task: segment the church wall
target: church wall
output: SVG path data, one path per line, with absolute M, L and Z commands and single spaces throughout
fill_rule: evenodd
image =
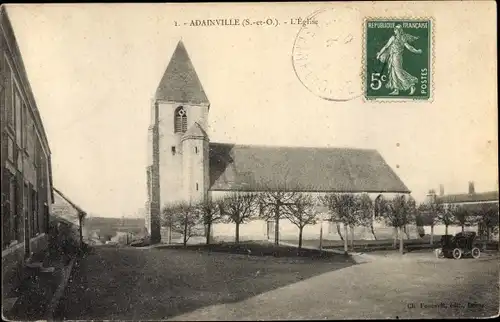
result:
M 167 203 L 181 200 L 183 196 L 182 189 L 182 148 L 180 141 L 181 133 L 174 133 L 174 113 L 177 105 L 166 103 L 159 103 L 158 109 L 159 143 L 159 161 L 160 183 L 160 207 L 162 208 Z M 172 147 L 175 147 L 175 153 L 172 152 Z
M 190 150 L 193 148 L 191 140 L 186 140 L 182 142 L 182 154 L 183 159 L 182 166 L 182 185 L 178 188 L 182 191 L 182 195 L 186 200 L 190 201 L 192 188 L 195 180 L 193 177 L 193 156 Z
M 151 103 L 150 118 L 150 123 L 148 128 L 147 141 L 147 166 L 149 166 L 153 164 L 153 132 L 156 121 L 155 118 L 155 103 L 152 99 Z
M 265 240 L 269 239 L 274 240 L 274 230 L 271 230 L 268 236 L 267 227 L 265 220 L 257 219 L 244 224 L 240 226 L 240 240 Z M 303 231 L 303 240 L 314 240 L 320 238 L 321 224 L 323 227 L 323 240 L 342 240 L 337 231 L 336 224 L 326 221 L 325 222 L 306 226 Z M 234 241 L 235 233 L 235 223 L 219 223 L 214 225 L 213 232 L 213 236 L 216 241 Z M 298 240 L 299 232 L 298 227 L 286 219 L 280 219 L 280 240 Z M 379 225 L 378 227 L 374 227 L 375 234 L 378 239 L 392 239 L 394 236 L 394 231 L 391 227 L 387 227 L 383 225 Z M 355 227 L 355 240 L 373 240 L 374 238 L 369 227 Z M 419 238 L 417 228 L 413 225 L 409 225 L 407 229 L 410 238 Z M 339 224 L 340 228 L 340 232 L 344 237 L 344 229 L 342 224 Z
M 266 221 L 257 219 L 240 226 L 240 240 L 267 240 L 268 238 Z M 234 241 L 235 231 L 235 224 L 218 223 L 213 226 L 213 236 L 216 241 Z M 298 228 L 287 219 L 280 219 L 280 240 L 298 240 L 299 232 Z M 336 223 L 325 221 L 323 223 L 323 240 L 342 240 L 337 231 Z M 378 240 L 394 238 L 395 233 L 393 228 L 377 222 L 374 225 L 375 234 Z M 306 226 L 303 231 L 303 240 L 315 240 L 320 238 L 321 223 L 317 223 L 319 224 Z M 373 240 L 374 238 L 369 227 L 355 227 L 355 240 Z M 408 225 L 407 230 L 408 234 L 411 239 L 416 239 L 420 238 L 419 231 L 415 225 Z M 436 225 L 434 229 L 435 240 L 438 241 L 441 235 L 445 234 L 445 225 Z M 448 226 L 448 234 L 453 235 L 461 231 L 461 226 Z M 430 235 L 431 231 L 431 227 L 425 226 L 423 228 L 425 235 Z M 477 225 L 470 227 L 465 227 L 465 231 L 473 231 L 477 232 Z M 344 236 L 344 229 L 342 223 L 339 224 L 341 236 Z M 274 240 L 274 230 L 269 233 L 269 239 Z M 349 231 L 349 239 L 350 237 L 350 229 Z
M 240 226 L 240 240 L 267 240 L 268 238 L 266 223 L 264 220 L 254 220 Z M 218 223 L 213 226 L 213 236 L 216 241 L 234 241 L 235 231 L 235 224 Z M 286 219 L 280 220 L 280 240 L 298 240 L 299 231 L 296 226 Z M 340 236 L 337 231 L 337 227 L 335 223 L 325 221 L 323 224 L 323 240 L 341 240 Z M 388 227 L 380 223 L 374 227 L 375 234 L 378 240 L 394 238 L 394 231 L 392 227 Z M 319 239 L 320 235 L 321 224 L 306 226 L 303 231 L 303 240 L 312 240 Z M 374 240 L 373 236 L 369 227 L 355 227 L 355 240 Z M 416 239 L 420 238 L 419 231 L 415 225 L 408 225 L 407 231 L 410 238 Z M 435 242 L 439 240 L 440 236 L 445 234 L 445 225 L 438 225 L 434 227 Z M 453 235 L 461 231 L 461 226 L 448 226 L 448 234 Z M 428 226 L 423 227 L 425 235 L 430 235 L 432 229 Z M 477 225 L 470 227 L 465 227 L 465 231 L 472 231 L 477 232 Z M 344 237 L 344 229 L 342 224 L 339 224 L 340 232 Z M 274 240 L 274 233 L 272 230 L 269 235 L 269 239 Z
M 188 139 L 183 141 L 183 181 L 184 193 L 190 201 L 195 202 L 204 200 L 209 182 L 208 173 L 208 160 L 209 146 L 207 141 L 200 139 Z
M 254 220 L 241 225 L 240 226 L 240 241 L 251 240 L 267 240 L 266 227 L 266 222 L 263 220 Z M 213 226 L 213 236 L 215 241 L 234 241 L 235 235 L 235 227 L 236 227 L 234 223 L 218 223 Z
M 267 224 L 265 220 L 259 219 L 255 219 L 240 226 L 240 240 L 268 240 Z M 303 239 L 319 239 L 320 235 L 321 225 L 323 226 L 323 239 L 328 240 L 341 240 L 340 236 L 337 231 L 336 223 L 332 223 L 328 221 L 306 226 L 303 231 Z M 218 223 L 214 225 L 214 237 L 216 241 L 234 241 L 235 231 L 235 223 Z M 286 219 L 280 219 L 280 240 L 294 240 L 298 239 L 299 232 L 298 227 Z M 394 235 L 394 228 L 388 227 L 382 222 L 374 221 L 374 229 L 377 239 L 391 239 Z M 355 239 L 364 240 L 370 240 L 374 239 L 370 227 L 355 227 Z M 210 194 L 213 201 L 230 195 L 235 192 L 227 191 L 211 191 Z M 419 238 L 419 234 L 415 225 L 409 225 L 407 229 L 410 238 Z M 379 194 L 370 192 L 369 196 L 373 201 Z M 391 199 L 395 194 L 384 194 L 384 198 Z M 274 229 L 269 234 L 269 239 L 274 240 Z M 344 231 L 343 224 L 340 224 L 340 231 L 343 237 Z M 324 193 L 310 193 L 314 196 L 324 195 Z M 325 219 L 329 216 L 325 214 Z
M 204 165 L 202 174 L 203 176 L 203 191 L 205 198 L 209 198 L 210 177 L 210 166 L 209 168 L 210 160 L 209 162 L 210 156 L 210 150 L 209 141 L 205 141 L 203 145 L 203 159 Z
M 187 201 L 190 195 L 184 187 L 184 182 L 190 176 L 185 172 L 189 167 L 196 166 L 192 163 L 190 151 L 184 151 L 181 141 L 182 133 L 174 133 L 174 117 L 175 109 L 180 106 L 184 106 L 187 113 L 187 126 L 188 128 L 197 121 L 205 130 L 207 125 L 207 106 L 201 106 L 186 104 L 163 102 L 159 102 L 159 125 L 160 147 L 160 203 L 162 207 L 167 203 L 171 203 L 179 201 Z M 183 167 L 183 158 L 187 159 L 184 163 L 187 167 Z M 175 147 L 175 153 L 172 152 L 172 147 Z M 201 167 L 201 162 L 195 167 Z M 194 149 L 194 146 L 190 146 L 189 149 Z
M 148 128 L 147 143 L 147 166 L 149 166 L 153 164 L 153 129 L 151 126 L 149 130 Z
M 206 132 L 208 126 L 207 122 L 208 114 L 207 116 L 208 110 L 208 106 L 204 105 L 199 106 L 199 105 L 182 104 L 185 108 L 187 112 L 188 118 L 188 128 L 195 122 L 197 122 Z

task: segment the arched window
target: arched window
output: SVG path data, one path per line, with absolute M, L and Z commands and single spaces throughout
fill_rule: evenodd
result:
M 183 106 L 179 106 L 175 111 L 174 122 L 174 133 L 183 133 L 187 131 L 187 114 Z

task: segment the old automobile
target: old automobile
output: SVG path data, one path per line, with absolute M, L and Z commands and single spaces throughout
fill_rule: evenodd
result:
M 441 239 L 441 248 L 436 250 L 436 255 L 439 259 L 441 257 L 459 259 L 465 257 L 471 257 L 475 259 L 479 258 L 481 253 L 481 247 L 476 238 L 477 237 L 476 232 L 458 232 L 455 236 L 447 235 L 443 235 Z

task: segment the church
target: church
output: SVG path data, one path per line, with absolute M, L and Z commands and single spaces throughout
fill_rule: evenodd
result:
M 411 193 L 406 186 L 376 150 L 345 148 L 324 148 L 244 145 L 211 142 L 206 130 L 211 105 L 183 43 L 179 41 L 155 93 L 151 106 L 151 121 L 148 131 L 148 155 L 147 178 L 148 192 L 146 228 L 154 244 L 162 241 L 160 217 L 162 207 L 167 204 L 180 201 L 199 201 L 208 198 L 217 198 L 233 192 L 256 192 L 291 186 L 296 191 L 318 194 L 333 192 L 367 193 L 374 198 L 382 194 Z M 242 225 L 240 234 L 244 235 L 247 228 L 249 238 L 265 237 L 270 228 L 261 219 Z M 232 224 L 217 224 L 213 236 L 220 235 L 234 236 L 230 231 Z M 281 224 L 280 234 L 296 235 L 292 224 L 288 225 Z M 307 238 L 307 228 L 314 234 L 318 230 L 314 227 L 306 227 L 304 233 Z

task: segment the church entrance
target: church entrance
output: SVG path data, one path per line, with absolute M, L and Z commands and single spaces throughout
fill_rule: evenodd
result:
M 275 226 L 274 221 L 270 220 L 268 221 L 267 222 L 267 238 L 270 239 L 271 237 L 274 238 L 275 230 Z

